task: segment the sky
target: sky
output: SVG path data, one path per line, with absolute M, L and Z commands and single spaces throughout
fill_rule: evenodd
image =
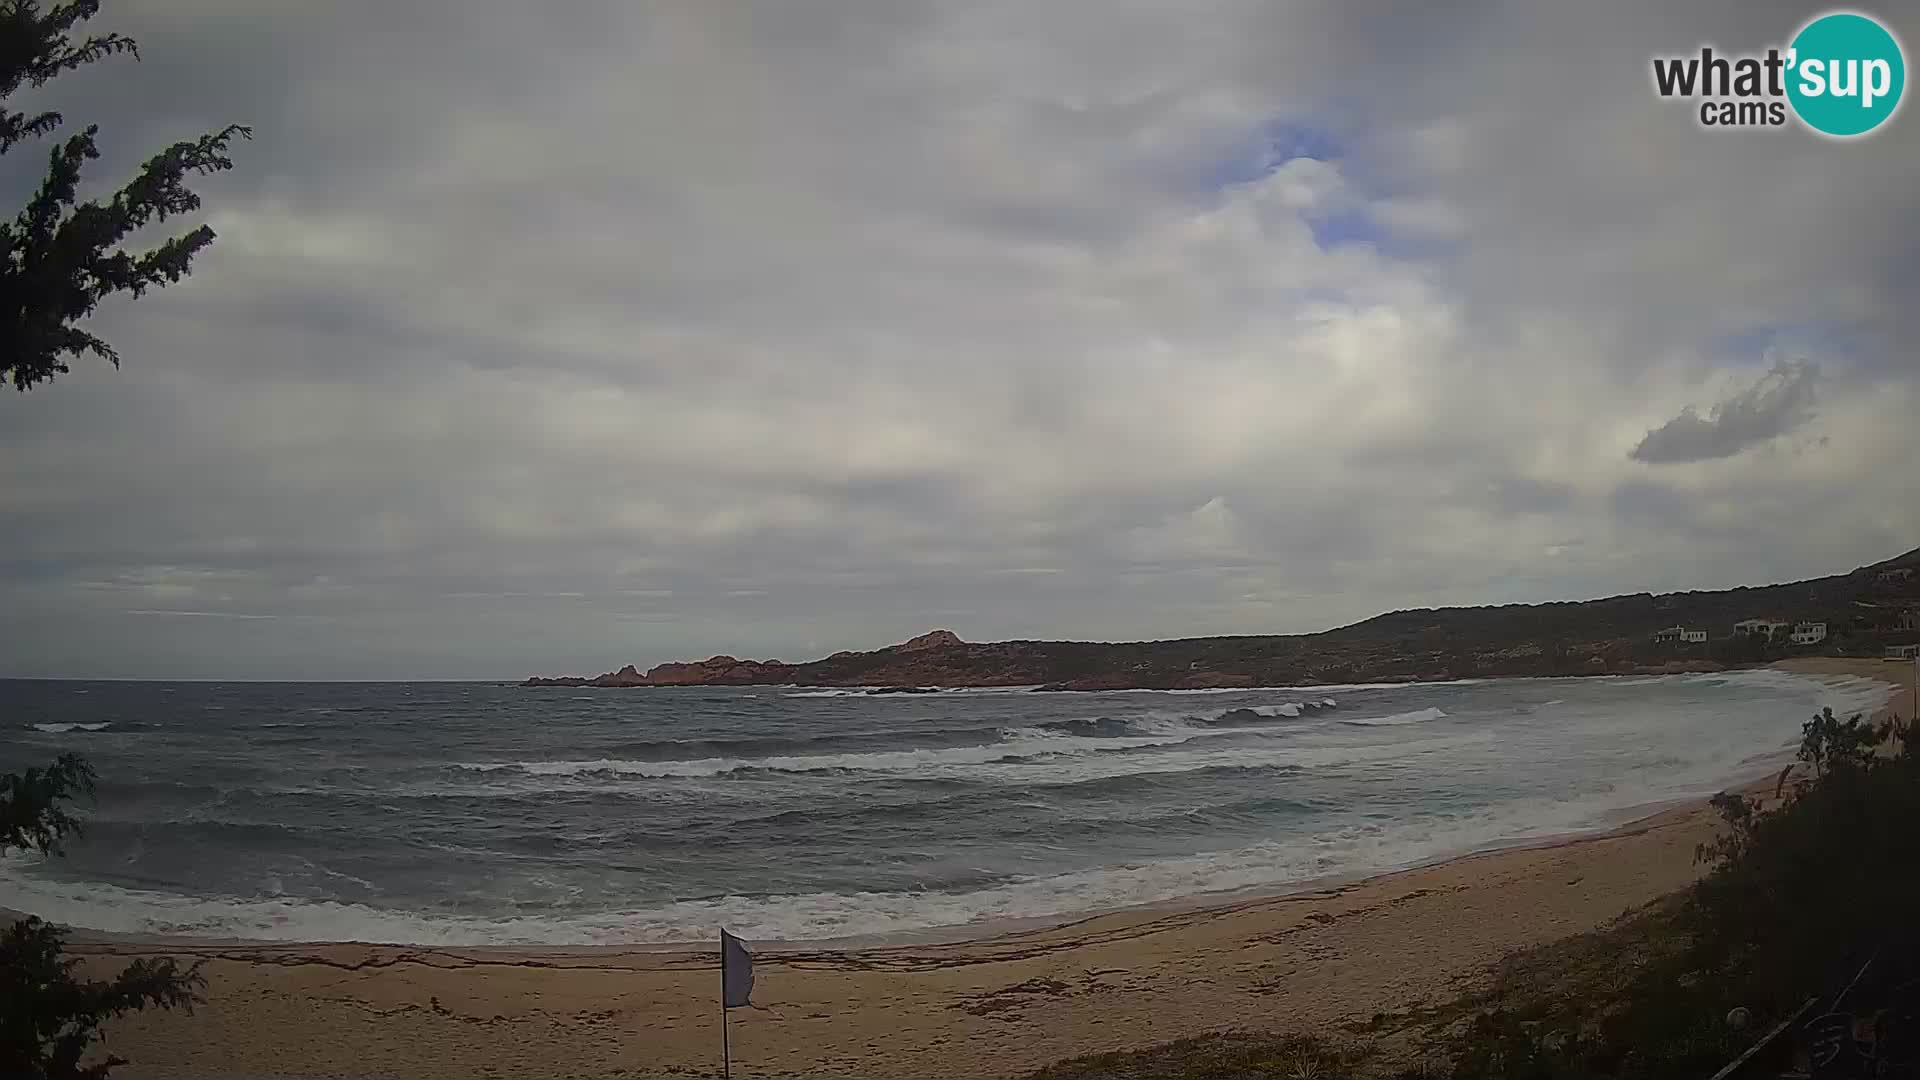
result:
M 110 0 L 92 27 L 135 36 L 143 56 L 100 62 L 22 98 L 102 128 L 89 191 L 104 194 L 163 145 L 235 122 L 254 127 L 233 171 L 199 182 L 216 241 L 181 285 L 104 305 L 88 325 L 122 354 L 0 401 L 0 676 L 259 679 L 518 678 L 725 654 L 797 661 L 949 627 L 964 637 L 1108 640 L 1315 631 L 1392 609 L 1750 585 L 1842 572 L 1920 545 L 1920 119 L 1909 106 L 1874 136 L 1840 143 L 1801 130 L 1703 131 L 1689 105 L 1653 95 L 1651 56 L 1781 46 L 1817 8 L 1765 0 L 1583 4 L 1065 0 L 1039 3 L 396 0 Z M 43 165 L 45 144 L 0 157 L 0 200 L 18 206 Z M 1920 43 L 1914 11 L 1877 10 L 1907 43 Z

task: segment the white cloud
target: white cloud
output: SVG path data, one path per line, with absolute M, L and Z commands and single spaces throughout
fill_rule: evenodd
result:
M 221 30 L 148 2 L 102 16 L 142 39 L 146 62 L 90 72 L 67 111 L 128 151 L 238 118 L 257 127 L 235 170 L 205 184 L 220 239 L 187 284 L 102 313 L 99 330 L 128 356 L 123 372 L 89 368 L 12 402 L 0 433 L 0 509 L 13 539 L 0 575 L 0 638 L 19 673 L 510 675 L 726 652 L 791 657 L 907 637 L 934 612 L 967 611 L 963 635 L 1100 637 L 1305 630 L 1399 606 L 1715 585 L 1828 571 L 1908 545 L 1919 524 L 1910 432 L 1915 143 L 1895 133 L 1845 147 L 1798 135 L 1711 138 L 1646 92 L 1646 57 L 1706 39 L 1761 42 L 1796 25 L 1784 4 L 1546 8 L 1483 3 L 1428 17 L 1380 5 L 896 5 L 877 11 L 584 4 L 537 18 L 507 4 L 462 4 L 459 19 L 396 18 L 370 41 L 364 10 L 200 0 Z M 1767 328 L 1794 328 L 1824 370 L 1818 413 L 1736 455 L 1646 468 L 1626 452 L 1686 403 L 1727 399 L 1731 372 L 1751 380 Z M 129 608 L 286 613 L 282 621 L 128 619 Z

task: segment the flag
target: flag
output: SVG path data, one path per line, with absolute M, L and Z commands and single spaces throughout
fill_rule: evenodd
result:
M 722 929 L 721 936 L 723 1008 L 745 1007 L 751 1004 L 749 998 L 753 987 L 752 954 L 740 940 Z

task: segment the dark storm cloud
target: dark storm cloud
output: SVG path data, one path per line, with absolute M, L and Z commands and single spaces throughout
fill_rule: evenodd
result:
M 1125 637 L 1315 629 L 1389 608 L 1738 583 L 1731 567 L 1821 573 L 1912 544 L 1914 390 L 1916 151 L 1906 127 L 1844 147 L 1798 134 L 1712 138 L 1647 91 L 1646 57 L 1698 46 L 1765 47 L 1804 14 L 1786 3 L 1555 7 L 1488 0 L 1410 16 L 1404 3 L 865 5 L 121 0 L 99 22 L 140 38 L 146 60 L 96 65 L 45 90 L 72 122 L 102 124 L 104 186 L 163 144 L 235 121 L 256 127 L 234 170 L 203 184 L 218 241 L 187 282 L 95 318 L 126 367 L 83 364 L 47 389 L 0 401 L 0 649 L 6 674 L 512 676 L 726 652 L 797 659 L 953 624 L 965 636 Z M 1754 368 L 1719 344 L 1782 325 L 1832 328 L 1818 415 L 1758 391 L 1676 418 Z M 1649 431 L 1655 456 L 1754 442 L 1770 416 L 1821 453 L 1722 456 L 1710 470 L 1662 469 L 1657 488 L 1622 450 Z M 0 191 L 25 191 L 38 152 L 0 159 Z M 1826 529 L 1775 528 L 1817 511 Z
M 1821 373 L 1818 366 L 1806 361 L 1780 361 L 1748 388 L 1712 406 L 1704 418 L 1690 405 L 1661 427 L 1649 431 L 1629 454 L 1635 460 L 1652 464 L 1692 462 L 1729 457 L 1803 427 L 1813 419 L 1817 382 Z

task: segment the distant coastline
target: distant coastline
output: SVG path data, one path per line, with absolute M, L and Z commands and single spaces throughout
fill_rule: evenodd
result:
M 1870 658 L 1920 641 L 1920 549 L 1848 573 L 1793 583 L 1707 592 L 1629 595 L 1579 602 L 1399 611 L 1314 634 L 1220 637 L 1125 643 L 1046 641 L 967 642 L 950 630 L 935 630 L 895 645 L 800 663 L 716 656 L 700 661 L 663 663 L 641 673 L 633 664 L 599 676 L 530 677 L 521 686 L 617 688 L 718 685 L 788 685 L 910 693 L 929 688 L 1026 687 L 1050 691 L 1244 689 L 1370 682 L 1412 683 L 1468 678 L 1673 674 L 1716 671 L 1809 656 Z

